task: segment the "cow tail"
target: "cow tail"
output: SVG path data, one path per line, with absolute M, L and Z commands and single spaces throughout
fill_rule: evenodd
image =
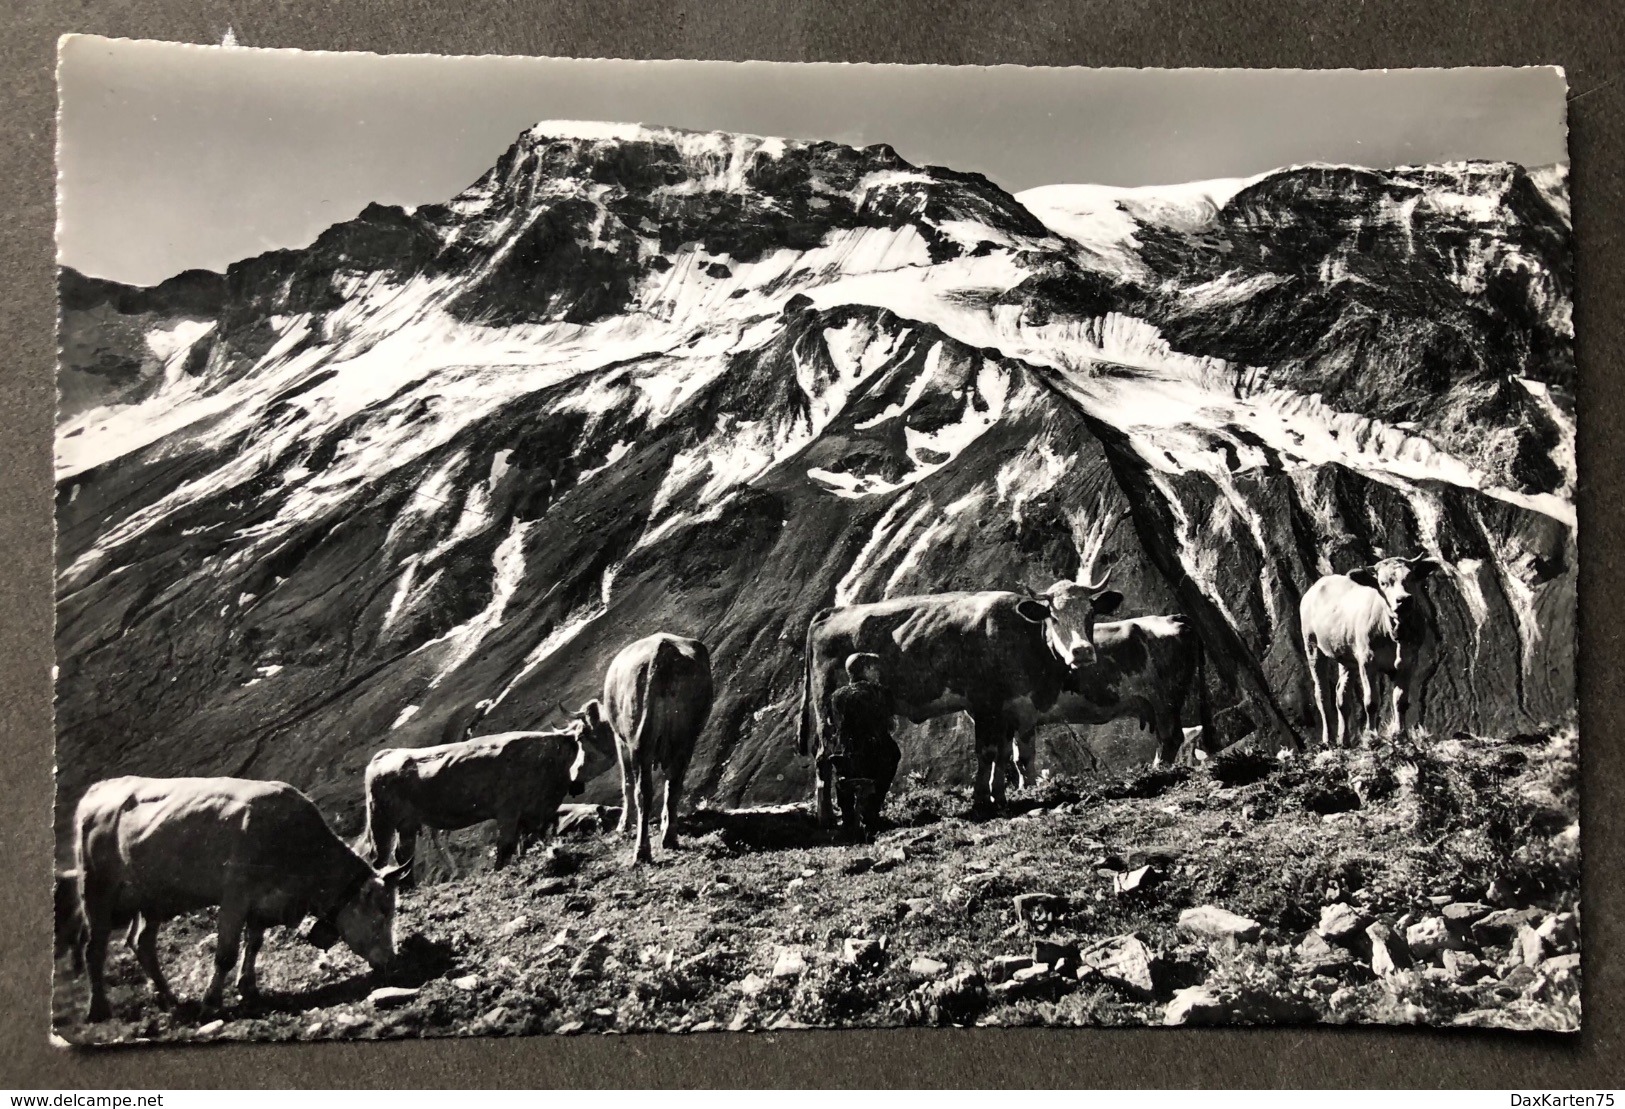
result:
M 1201 731 L 1201 747 L 1203 751 L 1212 754 L 1217 750 L 1218 736 L 1213 721 L 1207 677 L 1206 651 L 1199 634 L 1195 637 L 1196 647 L 1196 678 L 1199 720 Z
M 830 610 L 824 608 L 815 613 L 809 624 L 804 646 L 804 678 L 798 730 L 797 753 L 804 757 L 810 753 L 812 745 L 813 719 L 814 708 L 812 691 L 813 687 L 815 658 L 814 645 L 814 632 L 821 620 Z

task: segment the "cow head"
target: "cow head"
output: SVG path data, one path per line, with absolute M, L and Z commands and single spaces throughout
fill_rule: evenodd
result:
M 1093 664 L 1097 660 L 1093 638 L 1095 618 L 1113 613 L 1123 601 L 1122 593 L 1105 588 L 1110 572 L 1095 583 L 1064 581 L 1055 583 L 1042 595 L 1030 597 L 1018 602 L 1016 610 L 1022 618 L 1042 626 L 1047 644 L 1059 659 L 1070 668 L 1075 669 Z
M 569 791 L 572 796 L 579 796 L 584 792 L 586 783 L 608 769 L 616 761 L 616 742 L 613 730 L 604 716 L 601 702 L 595 698 L 578 711 L 570 714 L 573 718 L 569 728 L 577 743 L 577 753 L 570 769 L 570 782 Z
M 332 922 L 345 943 L 377 971 L 387 970 L 397 958 L 395 931 L 396 895 L 398 883 L 408 872 L 412 863 L 408 861 L 367 876 L 348 900 L 343 903 L 334 915 Z
M 1413 598 L 1420 595 L 1425 580 L 1440 564 L 1425 553 L 1408 558 L 1395 557 L 1384 559 L 1371 566 L 1350 571 L 1346 576 L 1357 583 L 1380 591 L 1393 609 L 1399 612 Z

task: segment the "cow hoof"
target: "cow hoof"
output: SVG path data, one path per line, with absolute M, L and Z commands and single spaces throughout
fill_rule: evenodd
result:
M 177 998 L 172 992 L 164 991 L 157 994 L 156 1001 L 158 1005 L 161 1009 L 167 1010 L 175 1008 L 179 1003 Z
M 88 1022 L 101 1022 L 111 1019 L 112 1015 L 111 1006 L 105 998 L 93 999 L 88 1011 L 87 1018 Z

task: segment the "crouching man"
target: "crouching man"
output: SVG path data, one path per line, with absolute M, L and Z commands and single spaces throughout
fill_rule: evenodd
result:
M 893 711 L 891 694 L 878 682 L 879 658 L 874 654 L 859 653 L 849 656 L 844 664 L 849 682 L 835 691 L 829 698 L 835 742 L 824 752 L 820 778 L 833 781 L 844 830 L 855 839 L 865 841 L 872 839 L 880 821 L 880 816 L 902 754 L 891 734 Z

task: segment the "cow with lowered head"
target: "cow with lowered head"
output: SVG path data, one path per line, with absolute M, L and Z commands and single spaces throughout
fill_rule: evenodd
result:
M 76 807 L 75 824 L 80 900 L 87 931 L 85 957 L 91 985 L 90 1021 L 111 1017 L 103 973 L 110 932 L 137 919 L 136 955 L 163 1005 L 176 1001 L 156 959 L 158 927 L 176 915 L 218 905 L 214 976 L 203 997 L 205 1007 L 218 1007 L 242 946 L 238 988 L 244 999 L 256 995 L 255 961 L 267 926 L 297 926 L 308 914 L 333 931 L 378 971 L 387 969 L 396 959 L 395 920 L 397 869 L 376 872 L 332 831 L 312 801 L 288 783 L 227 778 L 157 778 L 122 777 L 93 784 Z
M 1322 725 L 1322 744 L 1333 744 L 1332 717 L 1337 720 L 1336 739 L 1340 746 L 1353 742 L 1356 711 L 1363 713 L 1365 728 L 1375 731 L 1380 725 L 1382 679 L 1392 681 L 1393 730 L 1404 730 L 1414 705 L 1420 715 L 1420 694 L 1433 666 L 1436 643 L 1433 612 L 1424 590 L 1425 579 L 1439 564 L 1424 554 L 1408 558 L 1390 557 L 1369 566 L 1319 578 L 1302 596 L 1299 612 L 1306 662 L 1314 682 L 1315 701 Z M 1345 704 L 1351 681 L 1360 693 L 1355 705 Z
M 365 775 L 366 826 L 358 846 L 378 866 L 393 856 L 410 868 L 418 832 L 423 829 L 454 830 L 493 820 L 497 826 L 496 866 L 503 867 L 519 849 L 522 835 L 550 835 L 565 795 L 581 795 L 587 782 L 610 765 L 612 748 L 583 723 L 578 722 L 562 730 L 492 734 L 430 747 L 380 750 L 370 759 Z
M 1124 598 L 1099 582 L 1059 581 L 1038 597 L 1003 591 L 932 594 L 822 610 L 813 617 L 806 638 L 805 673 L 798 751 L 804 755 L 821 753 L 830 723 L 829 695 L 843 682 L 845 659 L 858 652 L 876 655 L 877 682 L 891 693 L 896 713 L 916 723 L 963 710 L 974 722 L 977 766 L 972 799 L 978 810 L 1003 804 L 1007 781 L 1015 780 L 1012 739 L 1025 720 L 1050 713 L 1078 670 L 1096 663 L 1095 619 L 1113 612 Z M 818 819 L 822 826 L 834 824 L 833 783 L 820 774 L 814 788 Z

